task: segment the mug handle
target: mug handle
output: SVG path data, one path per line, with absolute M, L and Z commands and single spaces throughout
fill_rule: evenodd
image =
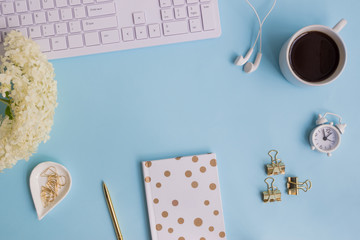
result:
M 343 19 L 342 19 L 333 27 L 333 31 L 337 33 L 339 33 L 342 29 L 347 23 L 347 20 Z

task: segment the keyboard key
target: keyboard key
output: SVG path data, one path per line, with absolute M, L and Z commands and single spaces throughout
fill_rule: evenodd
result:
M 160 7 L 168 7 L 172 6 L 171 0 L 159 0 Z
M 106 17 L 102 18 L 92 19 L 83 20 L 82 22 L 83 30 L 86 31 L 97 30 L 110 28 L 117 27 L 117 20 L 115 16 L 110 16 L 112 17 Z
M 54 6 L 54 1 L 52 0 L 41 0 L 42 2 L 43 9 L 52 9 L 56 6 Z
M 60 19 L 58 10 L 51 10 L 47 12 L 48 20 L 50 22 L 58 22 Z
M 5 17 L 0 17 L 0 29 L 6 28 L 6 22 Z
M 188 25 L 187 21 L 176 21 L 178 22 L 173 22 L 163 23 L 163 25 L 164 35 L 167 36 L 173 35 L 182 34 L 188 33 Z
M 97 32 L 93 32 L 91 33 L 87 33 L 84 35 L 86 47 L 87 46 L 99 45 L 100 43 L 99 34 Z
M 64 20 L 69 20 L 73 18 L 72 13 L 72 9 L 70 8 L 66 8 L 68 9 L 61 9 L 60 11 L 61 19 Z
M 17 1 L 16 0 L 15 5 L 16 12 L 20 13 L 28 11 L 27 10 L 27 5 L 25 1 Z
M 202 31 L 202 27 L 200 19 L 191 19 L 189 20 L 190 30 L 192 32 L 198 32 Z
M 173 4 L 176 6 L 184 5 L 185 4 L 185 0 L 173 0 Z
M 52 38 L 51 41 L 52 45 L 52 49 L 56 51 L 57 50 L 62 50 L 67 49 L 66 37 L 54 37 L 56 38 Z
M 119 34 L 118 30 L 108 30 L 110 31 L 105 31 L 101 32 L 101 35 L 102 43 L 105 44 L 115 43 L 120 41 Z
M 94 3 L 94 0 L 83 0 L 83 4 L 87 4 Z
M 201 5 L 201 10 L 203 23 L 203 27 L 205 31 L 212 30 L 216 29 L 215 28 L 215 23 L 213 17 L 213 10 L 212 5 L 208 4 L 205 4 Z
M 136 39 L 141 40 L 141 39 L 145 39 L 149 36 L 147 36 L 146 26 L 137 26 L 139 27 L 135 27 Z
M 20 26 L 19 19 L 17 15 L 13 15 L 15 16 L 11 16 L 7 17 L 8 26 L 11 27 L 16 27 Z
M 160 29 L 160 28 L 159 24 L 150 24 L 148 27 L 149 34 L 150 38 L 154 38 L 159 37 L 161 36 Z
M 90 6 L 87 7 L 88 13 L 89 16 L 91 17 L 98 16 L 102 16 L 112 14 L 116 13 L 115 12 L 115 4 L 113 3 L 107 3 L 105 4 L 101 4 Z
M 43 52 L 49 52 L 50 50 L 50 44 L 49 39 L 39 39 L 34 41 L 37 42 L 40 47 L 40 50 Z
M 145 14 L 144 12 L 135 12 L 137 13 L 133 13 L 133 18 L 134 24 L 144 24 L 146 23 Z
M 71 34 L 72 33 L 81 32 L 81 26 L 80 21 L 73 21 L 75 22 L 70 22 L 69 25 Z
M 133 28 L 129 27 L 127 28 L 122 28 L 122 33 L 123 39 L 125 42 L 128 41 L 133 41 L 134 39 L 134 32 Z
M 82 7 L 75 7 L 74 10 L 74 14 L 75 18 L 79 19 L 82 18 L 86 17 L 86 12 L 85 7 L 81 6 Z
M 111 0 L 96 0 L 98 3 L 103 2 L 109 1 Z
M 80 5 L 81 4 L 81 0 L 69 0 L 69 4 L 73 6 L 74 5 Z
M 50 36 L 55 35 L 54 26 L 53 24 L 48 24 L 40 26 L 42 27 L 42 31 L 44 36 Z
M 171 9 L 161 9 L 161 12 L 162 20 L 166 21 L 168 20 L 172 20 L 174 19 L 173 10 Z
M 28 25 L 32 25 L 33 23 L 33 19 L 31 14 L 24 14 L 20 16 L 21 24 L 21 25 L 25 26 Z
M 61 23 L 59 23 L 55 24 L 55 30 L 57 35 L 60 35 L 68 33 L 68 31 L 67 24 L 63 22 Z
M 30 38 L 36 38 L 41 37 L 41 31 L 40 26 L 33 26 L 29 28 L 29 34 Z
M 17 29 L 15 30 L 21 33 L 22 33 L 23 36 L 27 38 L 28 38 L 28 33 L 26 28 L 19 28 L 21 29 Z
M 200 0 L 201 3 L 206 2 L 210 2 L 210 0 Z
M 174 7 L 175 17 L 177 19 L 183 19 L 187 17 L 187 15 L 186 8 L 184 7 L 176 7 L 175 9 Z
M 69 4 L 67 4 L 67 0 L 55 0 L 56 4 L 57 7 L 62 8 L 60 7 L 65 7 Z
M 81 34 L 76 34 L 78 35 L 74 35 L 68 36 L 69 48 L 73 49 L 74 48 L 78 48 L 83 47 L 83 38 Z
M 188 4 L 195 3 L 199 2 L 197 1 L 199 0 L 186 0 Z
M 200 10 L 199 5 L 190 5 L 192 6 L 188 6 L 188 15 L 190 18 L 193 17 L 199 17 L 200 15 Z
M 45 13 L 43 12 L 36 12 L 38 13 L 34 13 L 34 19 L 36 24 L 38 24 L 45 23 L 46 21 Z
M 1 4 L 2 8 L 2 13 L 5 14 L 10 14 L 14 13 L 14 7 L 12 2 L 6 2 Z
M 36 11 L 41 9 L 40 0 L 30 0 L 28 1 L 29 5 L 29 10 L 32 11 Z

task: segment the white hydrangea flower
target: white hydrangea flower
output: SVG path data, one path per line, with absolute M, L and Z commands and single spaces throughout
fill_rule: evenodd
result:
M 1 118 L 0 135 L 0 171 L 6 168 L 10 168 L 15 165 L 17 161 L 23 159 L 28 160 L 31 155 L 36 152 L 39 144 L 48 140 L 52 125 L 55 109 L 57 105 L 57 83 L 54 79 L 55 76 L 52 64 L 48 62 L 47 58 L 40 50 L 39 46 L 32 40 L 24 37 L 20 32 L 12 31 L 7 36 L 4 43 L 5 51 L 4 56 L 0 58 L 0 93 L 3 98 L 1 101 L 7 103 L 11 110 L 10 118 L 8 114 Z

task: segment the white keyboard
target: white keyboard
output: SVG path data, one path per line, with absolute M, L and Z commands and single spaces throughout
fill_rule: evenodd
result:
M 3 54 L 3 42 L 7 32 L 15 29 L 39 43 L 42 51 L 46 53 L 49 59 L 53 59 L 144 47 L 219 37 L 221 32 L 218 4 L 218 0 L 0 0 L 0 54 Z

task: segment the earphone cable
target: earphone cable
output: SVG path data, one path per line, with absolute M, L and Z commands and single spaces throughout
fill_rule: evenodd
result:
M 259 30 L 255 41 L 252 47 L 253 48 L 255 47 L 257 42 L 260 36 L 260 42 L 259 51 L 261 54 L 262 46 L 262 27 L 267 18 L 270 14 L 274 8 L 276 4 L 277 0 L 274 0 L 274 2 L 271 8 L 262 21 L 261 21 L 259 16 L 255 8 L 249 1 L 250 0 L 246 0 L 247 2 L 254 12 L 258 20 L 259 24 Z

